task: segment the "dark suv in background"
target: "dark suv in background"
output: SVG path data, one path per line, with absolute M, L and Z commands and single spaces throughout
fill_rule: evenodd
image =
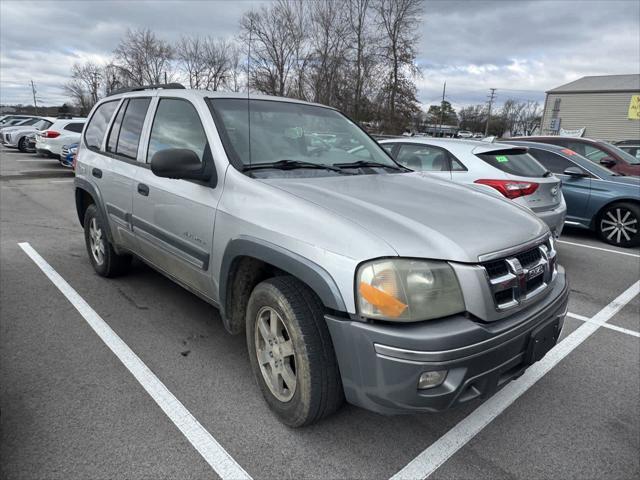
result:
M 518 140 L 559 145 L 570 149 L 585 157 L 594 163 L 599 164 L 619 174 L 635 176 L 640 176 L 640 160 L 616 146 L 606 142 L 585 138 L 554 136 L 538 136 L 536 137 L 517 137 L 512 140 Z

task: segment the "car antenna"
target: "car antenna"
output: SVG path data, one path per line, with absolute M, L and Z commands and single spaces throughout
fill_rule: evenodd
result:
M 251 124 L 250 101 L 250 65 L 251 45 L 253 26 L 253 17 L 250 20 L 250 26 L 248 43 L 247 66 L 247 101 L 248 123 L 249 163 L 250 168 L 252 164 L 252 155 L 251 132 Z

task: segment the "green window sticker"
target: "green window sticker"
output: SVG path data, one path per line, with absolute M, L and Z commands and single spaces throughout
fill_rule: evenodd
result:
M 507 156 L 502 155 L 498 155 L 497 157 L 496 155 L 496 161 L 500 163 L 505 163 L 509 161 Z

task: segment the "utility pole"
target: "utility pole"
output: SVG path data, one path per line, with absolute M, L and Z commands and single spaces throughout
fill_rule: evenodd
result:
M 36 92 L 37 94 L 33 80 L 31 80 L 31 86 L 32 90 L 35 113 L 37 116 L 38 114 L 38 110 L 36 96 Z
M 496 88 L 490 88 L 491 94 L 490 92 L 489 99 L 488 113 L 485 130 L 484 134 L 486 138 L 488 135 L 490 121 L 491 115 L 492 105 L 495 98 L 495 94 Z
M 443 92 L 442 97 L 441 108 L 440 125 L 439 130 L 442 131 L 442 127 L 444 118 L 444 107 L 446 88 L 446 82 L 445 80 L 443 87 Z M 441 135 L 444 136 L 444 134 Z

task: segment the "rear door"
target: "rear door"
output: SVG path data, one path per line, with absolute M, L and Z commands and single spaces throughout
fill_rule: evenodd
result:
M 565 170 L 570 167 L 575 167 L 582 169 L 576 164 L 568 159 L 557 153 L 537 148 L 529 148 L 529 153 L 533 156 L 546 168 L 557 176 L 562 180 L 562 184 L 561 188 L 567 205 L 567 220 L 583 222 L 589 220 L 584 217 L 591 193 L 591 177 L 577 177 L 564 174 Z M 575 152 L 568 149 L 569 155 L 575 155 Z
M 143 168 L 136 179 L 133 206 L 133 225 L 142 257 L 184 285 L 210 298 L 215 298 L 212 278 L 209 269 L 216 209 L 222 190 L 222 181 L 215 184 L 197 181 L 162 178 L 157 176 L 148 168 Z M 148 165 L 156 152 L 174 148 L 189 149 L 195 152 L 202 162 L 213 162 L 210 146 L 197 107 L 185 98 L 159 98 L 147 140 L 145 158 Z M 202 115 L 210 114 L 204 105 Z
M 139 160 L 139 146 L 141 134 L 151 99 L 150 97 L 124 98 L 121 103 L 109 130 L 105 143 L 104 161 L 102 163 L 101 171 L 106 211 L 111 225 L 111 229 L 117 243 L 135 252 L 138 246 L 133 233 L 131 221 L 133 209 L 133 192 L 136 178 L 143 165 Z

